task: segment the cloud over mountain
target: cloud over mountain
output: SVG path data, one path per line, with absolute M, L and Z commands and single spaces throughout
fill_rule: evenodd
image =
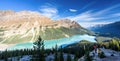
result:
M 40 13 L 43 15 L 47 16 L 47 17 L 55 19 L 55 18 L 59 17 L 58 13 L 58 9 L 54 7 L 49 4 L 45 5 L 44 5 L 39 8 Z

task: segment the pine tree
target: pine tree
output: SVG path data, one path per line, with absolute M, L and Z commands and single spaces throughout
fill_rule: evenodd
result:
M 78 61 L 78 60 L 75 56 L 73 60 L 74 61 Z
M 7 52 L 8 54 L 7 50 L 4 52 L 4 61 L 8 61 L 8 55 Z
M 54 61 L 58 61 L 58 49 L 56 44 L 55 49 Z
M 44 41 L 42 40 L 40 36 L 39 36 L 37 41 L 32 44 L 34 44 L 33 48 L 34 46 L 34 49 L 40 50 L 44 45 Z
M 34 50 L 36 50 L 36 52 L 33 56 L 33 57 L 32 61 L 45 61 L 45 57 L 44 54 L 45 56 L 44 51 L 44 43 L 40 36 L 39 36 L 37 41 L 32 44 L 34 44 L 33 48 L 34 46 Z
M 90 57 L 89 52 L 90 51 L 86 52 L 85 57 L 84 56 L 85 61 L 92 61 L 92 57 Z
M 70 54 L 68 54 L 67 57 L 67 61 L 72 61 Z
M 40 53 L 41 57 L 41 61 L 45 61 L 45 52 L 44 45 L 42 45 L 41 52 L 40 51 L 41 55 Z
M 63 52 L 62 46 L 61 45 L 60 54 L 60 61 L 64 61 Z

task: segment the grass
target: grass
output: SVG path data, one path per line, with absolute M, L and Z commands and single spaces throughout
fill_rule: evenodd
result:
M 37 29 L 35 29 L 35 37 L 32 41 L 34 41 L 35 41 L 38 36 L 40 35 L 43 40 L 49 40 L 62 38 L 66 37 L 65 34 L 69 36 L 77 35 L 82 34 L 89 34 L 89 32 L 85 32 L 84 29 L 78 28 L 69 28 L 62 27 L 58 28 L 47 28 L 46 27 L 45 32 L 41 30 L 39 30 L 39 34 L 37 34 Z M 10 38 L 4 38 L 7 40 L 2 43 L 7 43 L 11 44 L 18 43 L 28 42 L 31 41 L 32 37 L 33 37 L 32 33 L 31 33 L 27 36 L 22 38 L 20 37 L 24 35 L 19 35 L 19 34 L 12 36 L 8 37 Z M 25 34 L 30 31 L 28 30 Z
M 43 39 L 47 40 L 51 39 L 55 39 L 64 37 L 63 32 L 57 29 L 52 28 L 54 29 L 49 28 L 45 30 L 45 33 L 41 32 L 43 33 L 40 34 Z M 42 36 L 42 34 L 43 34 L 43 35 Z
M 5 30 L 1 29 L 0 28 L 0 32 L 3 32 Z
M 62 27 L 60 28 L 47 28 L 45 31 L 45 33 L 42 32 L 40 33 L 42 38 L 44 39 L 48 39 L 46 40 L 51 39 L 56 39 L 65 37 L 65 33 L 66 34 L 70 36 L 72 36 L 78 34 L 86 34 L 84 31 L 83 33 L 76 29 L 71 29 Z
M 4 38 L 0 38 L 0 43 L 3 39 Z
M 18 43 L 29 42 L 31 40 L 32 36 L 29 36 L 21 38 L 20 39 L 21 35 L 14 35 L 16 36 L 12 36 L 6 39 L 7 40 L 2 43 L 10 44 L 14 44 Z
M 96 37 L 97 42 L 105 42 L 106 40 L 106 42 L 112 39 L 113 38 L 107 37 L 102 37 L 98 36 L 100 37 Z

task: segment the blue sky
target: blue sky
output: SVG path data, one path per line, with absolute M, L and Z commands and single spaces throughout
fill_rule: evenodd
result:
M 107 23 L 111 22 L 120 21 L 120 0 L 0 0 L 0 10 L 7 10 L 22 11 L 24 10 L 37 11 L 44 15 L 49 17 L 53 19 L 67 18 L 70 19 L 74 20 L 80 23 L 84 26 L 85 24 L 94 23 Z

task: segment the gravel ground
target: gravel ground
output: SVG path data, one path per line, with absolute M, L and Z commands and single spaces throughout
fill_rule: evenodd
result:
M 113 50 L 100 48 L 101 51 L 103 51 L 106 57 L 101 59 L 100 57 L 99 59 L 97 52 L 93 58 L 93 61 L 120 61 L 120 52 L 115 51 Z M 79 59 L 77 60 L 80 61 L 84 61 L 84 56 Z M 96 51 L 92 50 L 94 51 L 90 52 L 90 56 L 93 56 L 93 53 Z M 112 53 L 114 56 L 111 56 Z

